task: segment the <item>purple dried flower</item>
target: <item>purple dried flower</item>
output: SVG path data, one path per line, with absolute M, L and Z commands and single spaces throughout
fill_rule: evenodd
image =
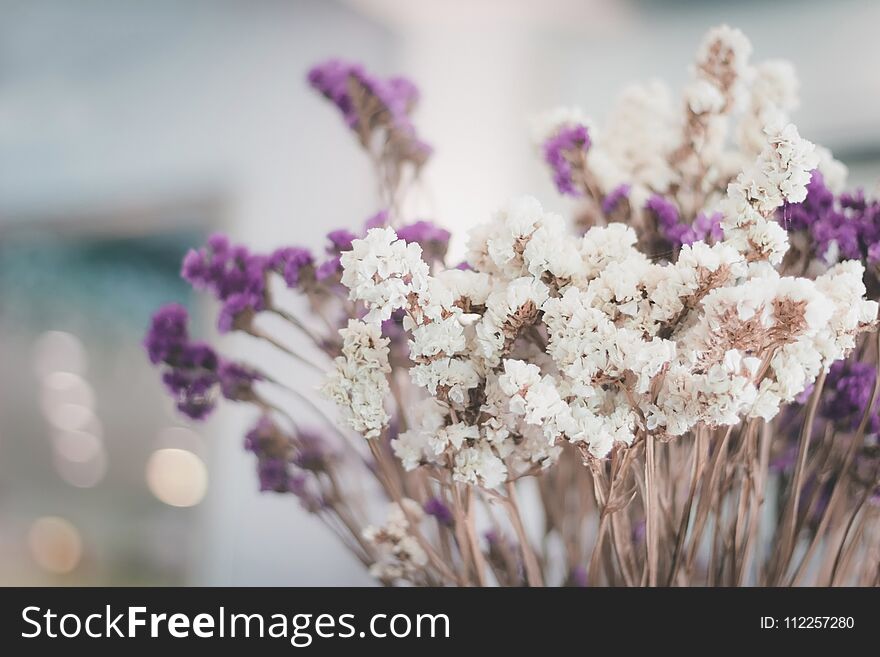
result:
M 702 212 L 697 215 L 692 225 L 693 237 L 687 244 L 691 244 L 696 241 L 704 241 L 710 244 L 721 241 L 724 236 L 723 230 L 721 225 L 722 215 L 719 211 L 708 215 Z
M 299 247 L 285 247 L 275 251 L 269 258 L 268 267 L 281 275 L 285 281 L 287 287 L 293 289 L 299 287 L 304 273 L 314 268 L 314 259 L 309 250 Z
M 221 392 L 225 398 L 234 401 L 250 401 L 254 400 L 253 383 L 264 378 L 260 373 L 249 367 L 230 361 L 222 361 L 219 366 L 218 375 Z
M 401 227 L 396 230 L 398 237 L 407 242 L 418 242 L 424 247 L 425 244 L 433 242 L 447 244 L 451 236 L 449 231 L 429 221 L 422 220 Z
M 602 202 L 602 211 L 607 216 L 612 215 L 624 201 L 628 201 L 631 189 L 631 185 L 627 184 L 621 184 L 615 188 L 608 194 L 605 197 Z
M 259 491 L 263 492 L 267 491 L 282 492 L 289 492 L 289 479 L 288 464 L 283 459 L 274 457 L 269 457 L 258 460 Z
M 172 362 L 179 356 L 181 351 L 188 341 L 187 325 L 188 321 L 188 314 L 185 308 L 178 304 L 169 304 L 162 307 L 153 315 L 150 327 L 146 335 L 144 342 L 151 363 Z
M 396 230 L 398 237 L 407 242 L 418 242 L 423 250 L 423 254 L 427 261 L 442 261 L 445 257 L 448 248 L 451 235 L 449 231 L 429 221 L 422 220 L 403 226 Z
M 566 584 L 566 586 L 573 587 L 589 587 L 587 569 L 581 565 L 576 565 L 569 573 Z
M 388 224 L 390 215 L 387 210 L 381 210 L 367 219 L 364 226 L 364 231 L 368 231 L 373 228 L 385 227 Z
M 204 343 L 190 341 L 187 328 L 188 312 L 179 304 L 170 304 L 160 308 L 154 315 L 143 343 L 153 364 L 163 364 L 166 368 L 162 375 L 163 382 L 176 401 L 179 410 L 192 419 L 199 420 L 207 416 L 215 405 L 213 391 L 218 382 L 219 359 L 213 349 Z
M 358 237 L 353 233 L 346 229 L 337 229 L 327 234 L 327 237 L 330 242 L 330 247 L 328 247 L 327 252 L 332 255 L 337 255 L 342 252 L 351 250 L 353 241 Z
M 257 469 L 259 477 L 261 491 L 272 490 L 278 492 L 287 492 L 288 488 L 290 443 L 289 439 L 269 417 L 265 415 L 260 418 L 252 429 L 246 434 L 244 443 L 245 449 L 254 453 L 257 457 Z
M 315 472 L 326 471 L 330 455 L 326 441 L 322 435 L 316 431 L 308 429 L 301 429 L 297 431 L 295 440 L 297 448 L 293 461 L 296 466 L 304 470 Z
M 333 59 L 325 62 L 312 68 L 308 73 L 307 78 L 310 85 L 338 107 L 349 127 L 355 127 L 358 122 L 358 118 L 353 101 L 350 95 L 349 86 L 349 77 L 355 74 L 356 70 L 362 73 L 362 69 L 357 65 Z
M 323 437 L 317 432 L 309 430 L 299 430 L 292 440 L 269 416 L 263 415 L 245 436 L 244 447 L 257 456 L 257 469 L 261 491 L 289 492 L 295 494 L 300 500 L 305 508 L 313 512 L 323 507 L 323 499 L 310 490 L 309 482 L 315 482 L 313 473 L 327 470 L 330 455 Z
M 319 282 L 323 282 L 341 273 L 342 269 L 341 264 L 341 259 L 339 256 L 335 256 L 322 263 L 316 270 L 315 276 Z
M 435 518 L 440 525 L 450 527 L 453 525 L 453 516 L 451 511 L 447 505 L 438 497 L 430 497 L 425 503 L 423 508 L 425 513 Z
M 266 304 L 265 274 L 269 263 L 265 257 L 251 254 L 244 246 L 231 246 L 226 236 L 216 234 L 211 236 L 203 249 L 190 251 L 184 259 L 181 274 L 195 289 L 210 291 L 224 306 L 219 317 L 218 328 L 222 332 L 246 326 L 251 314 L 264 309 Z
M 252 320 L 256 305 L 262 305 L 261 301 L 256 301 L 254 297 L 247 293 L 235 293 L 226 298 L 219 313 L 217 326 L 220 333 L 226 333 L 239 328 L 246 329 Z
M 176 405 L 179 411 L 191 419 L 196 420 L 203 420 L 214 408 L 216 403 L 212 392 L 217 381 L 213 373 L 206 371 L 202 372 L 179 369 L 170 369 L 162 375 L 163 382 L 176 401 Z
M 880 200 L 869 201 L 861 190 L 851 193 L 844 193 L 837 197 L 826 185 L 822 173 L 817 170 L 812 172 L 805 200 L 796 204 L 785 204 L 779 211 L 780 222 L 790 231 L 803 232 L 808 235 L 812 252 L 829 263 L 844 259 L 859 259 L 875 264 L 880 256 Z
M 364 145 L 368 144 L 370 134 L 378 128 L 384 128 L 394 136 L 388 142 L 394 149 L 399 158 L 420 165 L 431 155 L 431 147 L 417 137 L 410 115 L 418 100 L 419 95 L 416 86 L 408 79 L 401 77 L 382 79 L 367 72 L 361 65 L 332 59 L 313 67 L 307 75 L 309 84 L 337 107 L 342 114 L 347 125 L 356 132 Z
M 583 192 L 579 190 L 574 180 L 574 167 L 582 166 L 582 161 L 591 145 L 591 141 L 586 126 L 577 124 L 562 127 L 544 142 L 543 149 L 545 162 L 550 166 L 557 189 L 562 194 L 572 196 L 583 196 Z
M 855 361 L 838 361 L 832 365 L 828 374 L 823 391 L 823 402 L 820 410 L 822 415 L 844 430 L 855 430 L 861 422 L 871 397 L 876 378 L 876 367 L 871 363 Z M 871 413 L 867 430 L 873 434 L 880 430 L 880 418 L 877 411 L 877 401 Z
M 677 249 L 684 245 L 689 245 L 699 241 L 705 241 L 711 243 L 721 240 L 723 236 L 721 225 L 721 213 L 714 213 L 710 215 L 700 212 L 690 225 L 680 218 L 679 211 L 675 204 L 661 195 L 655 193 L 647 201 L 645 209 L 654 216 L 659 233 L 668 241 L 673 248 Z

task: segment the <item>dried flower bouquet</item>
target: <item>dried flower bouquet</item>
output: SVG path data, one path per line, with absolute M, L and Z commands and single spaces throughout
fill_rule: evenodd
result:
M 311 70 L 309 83 L 335 105 L 376 167 L 383 209 L 359 233 L 332 231 L 326 257 L 292 246 L 262 256 L 217 235 L 183 261 L 183 277 L 221 302 L 219 330 L 243 332 L 272 343 L 293 366 L 326 371 L 322 394 L 340 407 L 340 420 L 328 420 L 321 402 L 244 362 L 227 359 L 188 335 L 186 310 L 173 304 L 156 313 L 145 344 L 183 414 L 201 420 L 221 397 L 254 405 L 261 413 L 244 444 L 256 457 L 261 490 L 296 495 L 385 585 L 707 585 L 878 584 L 880 556 L 877 342 L 870 335 L 878 320 L 876 274 L 880 251 L 880 204 L 860 194 L 840 194 L 846 168 L 801 136 L 787 118 L 797 99 L 792 67 L 782 62 L 748 63 L 751 48 L 743 33 L 725 26 L 709 31 L 701 46 L 680 108 L 660 82 L 629 88 L 601 133 L 576 110 L 554 110 L 536 126 L 538 146 L 560 192 L 580 199 L 574 222 L 544 210 L 535 198 L 514 199 L 469 234 L 467 262 L 451 267 L 445 260 L 450 233 L 428 221 L 406 222 L 404 196 L 432 153 L 410 120 L 418 94 L 409 80 L 375 78 L 358 66 L 332 60 Z M 297 312 L 280 301 L 282 287 L 299 292 L 310 312 Z M 298 343 L 269 330 L 268 314 L 280 319 L 301 337 Z M 303 427 L 302 410 L 324 423 Z

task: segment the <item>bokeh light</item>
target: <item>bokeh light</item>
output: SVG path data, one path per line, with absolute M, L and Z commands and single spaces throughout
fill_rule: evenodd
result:
M 89 406 L 73 403 L 63 403 L 49 408 L 48 407 L 46 414 L 48 420 L 55 428 L 64 431 L 71 431 L 82 430 L 86 428 L 95 421 L 94 412 Z
M 101 438 L 90 431 L 73 430 L 75 431 L 58 431 L 53 436 L 53 445 L 57 454 L 66 460 L 78 463 L 85 463 L 97 458 L 103 449 Z
M 47 375 L 43 380 L 41 399 L 41 405 L 45 413 L 49 413 L 55 408 L 66 403 L 76 404 L 90 408 L 94 408 L 95 400 L 95 394 L 90 384 L 77 374 L 61 371 L 55 371 Z
M 85 350 L 80 340 L 75 336 L 66 332 L 53 330 L 44 333 L 37 339 L 34 349 L 34 371 L 42 379 L 53 372 L 60 371 L 81 375 L 85 374 L 87 363 L 87 358 Z
M 85 460 L 78 461 L 69 458 L 65 455 L 56 451 L 54 459 L 54 466 L 60 477 L 69 484 L 78 488 L 91 488 L 99 484 L 104 478 L 107 472 L 108 462 L 106 451 L 101 447 Z
M 203 461 L 191 451 L 175 448 L 162 448 L 155 451 L 149 458 L 146 469 L 146 481 L 151 492 L 161 501 L 171 506 L 180 507 L 195 506 L 201 502 L 206 492 L 208 480 L 207 470 Z
M 63 574 L 68 573 L 75 569 L 82 557 L 82 540 L 79 530 L 69 521 L 60 517 L 49 516 L 39 518 L 32 524 L 28 536 L 28 544 L 32 557 L 40 567 L 49 572 L 57 574 Z

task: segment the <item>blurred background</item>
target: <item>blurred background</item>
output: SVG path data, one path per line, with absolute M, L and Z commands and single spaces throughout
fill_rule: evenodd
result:
M 206 423 L 191 424 L 173 411 L 139 345 L 150 314 L 161 302 L 178 301 L 189 306 L 207 336 L 212 334 L 212 306 L 198 304 L 178 277 L 181 256 L 213 230 L 222 230 L 258 249 L 292 242 L 318 249 L 328 229 L 359 226 L 378 209 L 369 165 L 332 107 L 308 89 L 303 78 L 310 65 L 331 56 L 360 60 L 377 73 L 411 75 L 423 92 L 416 124 L 437 150 L 425 173 L 434 220 L 456 230 L 483 220 L 499 202 L 515 194 L 534 193 L 550 208 L 565 209 L 531 149 L 528 118 L 558 104 L 578 105 L 600 121 L 626 83 L 660 76 L 679 88 L 704 30 L 723 21 L 743 29 L 753 42 L 756 59 L 787 57 L 800 73 L 802 107 L 794 116 L 802 135 L 828 147 L 850 168 L 850 184 L 873 187 L 880 176 L 880 3 L 875 0 L 800 1 L 574 0 L 151 0 L 0 0 L 0 584 L 197 584 L 230 585 L 368 584 L 359 566 L 290 496 L 259 495 L 252 459 L 241 448 L 241 435 L 253 414 L 226 405 Z

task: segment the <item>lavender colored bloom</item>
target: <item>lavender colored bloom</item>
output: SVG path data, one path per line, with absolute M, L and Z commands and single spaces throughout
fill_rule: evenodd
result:
M 812 171 L 810 182 L 807 186 L 807 196 L 803 202 L 795 204 L 785 204 L 779 211 L 780 222 L 790 231 L 807 233 L 811 249 L 815 255 L 831 263 L 841 259 L 860 259 L 874 265 L 880 258 L 880 200 L 869 201 L 860 190 L 853 193 L 844 193 L 838 197 L 826 186 L 821 171 Z
M 364 226 L 364 230 L 367 231 L 373 228 L 384 227 L 388 225 L 389 219 L 389 214 L 387 210 L 381 210 L 367 219 Z
M 289 479 L 288 464 L 283 459 L 274 457 L 259 459 L 258 464 L 259 488 L 261 492 L 269 491 L 280 492 L 289 492 Z
M 342 269 L 341 264 L 341 258 L 338 256 L 334 256 L 317 267 L 315 274 L 316 278 L 319 282 L 323 282 L 341 273 Z
M 338 229 L 326 234 L 331 246 L 327 248 L 327 252 L 332 255 L 337 255 L 342 252 L 351 250 L 353 241 L 358 237 L 353 233 L 346 229 Z
M 278 441 L 275 440 L 278 433 L 277 428 L 269 416 L 264 415 L 260 417 L 255 425 L 245 434 L 244 445 L 245 450 L 259 454 L 267 449 L 267 447 Z
M 588 574 L 586 568 L 582 565 L 576 565 L 569 573 L 567 579 L 566 586 L 573 587 L 579 587 L 581 588 L 589 586 L 588 581 Z
M 254 400 L 253 383 L 264 378 L 260 373 L 253 369 L 235 362 L 223 361 L 219 364 L 218 375 L 221 392 L 225 398 L 234 401 L 249 401 Z
M 861 259 L 858 224 L 849 220 L 842 212 L 830 211 L 824 215 L 822 219 L 812 224 L 810 232 L 814 241 L 814 246 L 816 254 L 829 261 L 835 261 L 839 259 Z
M 326 471 L 330 455 L 325 439 L 319 432 L 307 429 L 299 429 L 296 436 L 297 449 L 293 461 L 296 466 L 304 470 L 315 472 Z
M 314 259 L 309 250 L 299 247 L 285 247 L 275 251 L 269 258 L 268 267 L 281 275 L 285 281 L 287 287 L 293 289 L 299 287 L 303 278 L 303 274 L 314 267 Z
M 581 166 L 580 162 L 585 156 L 591 145 L 591 140 L 586 127 L 582 125 L 563 126 L 543 143 L 543 150 L 545 162 L 550 166 L 557 189 L 562 194 L 572 196 L 584 196 L 578 188 L 574 180 L 574 166 Z
M 263 415 L 246 435 L 244 443 L 245 449 L 255 454 L 257 458 L 257 469 L 261 491 L 288 492 L 295 494 L 300 500 L 305 508 L 313 512 L 322 508 L 324 504 L 322 498 L 312 492 L 309 482 L 314 482 L 314 477 L 310 474 L 326 470 L 330 456 L 326 443 L 320 433 L 310 430 L 299 430 L 293 439 L 278 427 L 269 416 Z
M 647 201 L 645 209 L 654 216 L 659 233 L 668 241 L 673 248 L 678 249 L 685 245 L 689 245 L 701 240 L 710 243 L 720 241 L 723 237 L 721 222 L 722 217 L 720 213 L 714 213 L 710 215 L 700 212 L 691 224 L 682 220 L 677 207 L 673 202 L 658 194 L 654 194 Z
M 680 248 L 688 230 L 688 226 L 681 222 L 679 212 L 676 205 L 661 195 L 655 194 L 648 199 L 644 209 L 654 216 L 658 231 L 674 248 Z
M 288 492 L 290 442 L 288 438 L 267 415 L 263 415 L 256 424 L 245 436 L 245 449 L 254 453 L 257 457 L 257 468 L 261 491 Z
M 702 212 L 697 215 L 692 225 L 693 238 L 683 243 L 688 244 L 692 244 L 696 241 L 705 241 L 710 244 L 721 241 L 724 236 L 723 230 L 721 226 L 722 214 L 717 212 L 708 215 Z
M 445 257 L 451 235 L 449 231 L 431 222 L 422 220 L 396 229 L 398 237 L 407 242 L 418 242 L 423 250 L 423 254 L 427 261 L 442 261 Z
M 170 369 L 163 374 L 162 379 L 166 387 L 175 399 L 177 408 L 181 413 L 194 420 L 203 420 L 214 408 L 216 403 L 212 392 L 216 383 L 216 375 L 208 371 L 201 372 L 178 369 Z
M 623 202 L 628 200 L 631 189 L 631 185 L 627 184 L 621 184 L 612 190 L 602 201 L 602 211 L 607 216 L 612 215 Z
M 871 397 L 876 378 L 876 368 L 872 363 L 855 361 L 838 361 L 832 365 L 828 374 L 823 392 L 823 401 L 820 409 L 822 416 L 828 419 L 844 430 L 854 431 L 861 422 Z M 869 433 L 876 433 L 880 428 L 880 416 L 878 416 L 877 401 L 871 412 L 868 427 Z
M 265 280 L 268 261 L 265 257 L 252 254 L 243 246 L 231 244 L 226 236 L 217 234 L 210 236 L 206 246 L 200 250 L 191 250 L 184 258 L 181 275 L 196 289 L 209 291 L 224 304 L 218 323 L 219 331 L 225 332 L 241 326 L 250 319 L 250 314 L 264 309 L 266 302 Z
M 203 419 L 213 410 L 215 403 L 213 392 L 218 380 L 219 359 L 213 349 L 204 343 L 190 341 L 187 328 L 188 314 L 181 305 L 170 304 L 159 309 L 154 315 L 144 341 L 145 348 L 152 363 L 167 367 L 162 375 L 162 381 L 175 400 L 179 410 L 193 420 Z
M 347 125 L 352 128 L 356 127 L 359 118 L 349 90 L 349 77 L 358 72 L 362 73 L 361 66 L 333 59 L 311 68 L 307 76 L 309 84 L 337 107 L 342 114 Z
M 219 313 L 217 326 L 220 333 L 227 333 L 235 329 L 248 327 L 254 313 L 256 304 L 253 296 L 247 293 L 235 293 L 226 298 Z
M 453 526 L 453 516 L 451 511 L 447 505 L 440 499 L 436 497 L 430 497 L 425 503 L 423 508 L 425 513 L 435 518 L 439 524 L 448 527 Z
M 178 304 L 169 304 L 159 309 L 152 317 L 151 324 L 144 341 L 144 345 L 147 351 L 151 363 L 172 362 L 177 358 L 188 341 L 187 325 L 188 321 L 188 314 L 185 308 Z
M 448 244 L 451 235 L 449 231 L 429 221 L 422 220 L 401 227 L 396 230 L 398 237 L 408 242 L 417 242 L 423 245 L 434 242 L 437 243 Z
M 330 257 L 319 265 L 315 271 L 315 279 L 322 283 L 340 275 L 342 271 L 340 254 L 351 249 L 353 241 L 360 236 L 346 229 L 337 229 L 327 234 L 327 238 L 330 243 L 326 250 Z M 386 211 L 381 211 L 366 221 L 365 231 L 375 227 L 384 226 L 387 222 L 388 215 Z
M 378 128 L 384 128 L 395 136 L 388 143 L 394 147 L 399 158 L 420 165 L 431 155 L 431 147 L 417 137 L 410 115 L 418 100 L 419 95 L 416 86 L 408 79 L 401 77 L 383 79 L 369 73 L 359 64 L 333 59 L 313 67 L 307 75 L 309 84 L 337 107 L 342 114 L 347 125 L 357 133 L 362 143 L 366 145 L 372 132 Z

